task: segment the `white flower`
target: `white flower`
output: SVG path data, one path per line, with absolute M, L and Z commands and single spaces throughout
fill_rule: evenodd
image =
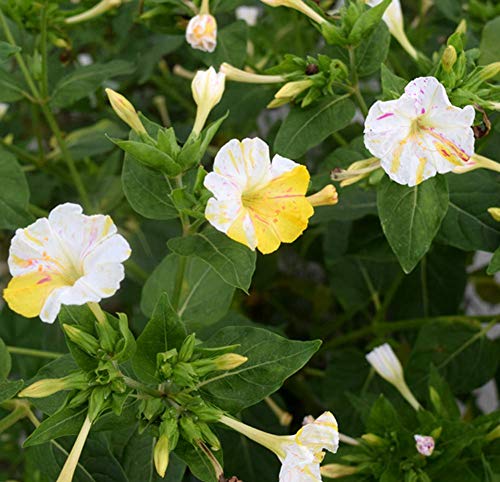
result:
M 404 28 L 404 23 L 402 10 L 400 0 L 393 0 L 391 2 L 385 11 L 382 18 L 392 35 L 397 39 L 400 44 L 407 52 L 411 56 L 416 59 L 418 55 L 416 49 L 412 46 L 407 37 Z M 374 7 L 382 3 L 382 0 L 366 0 L 366 2 L 369 6 Z
M 414 437 L 416 444 L 416 448 L 418 452 L 422 455 L 427 456 L 431 456 L 434 450 L 435 446 L 435 442 L 433 436 L 425 436 L 416 434 Z
M 338 426 L 335 418 L 331 412 L 325 412 L 315 420 L 308 417 L 307 421 L 312 420 L 301 428 L 295 435 L 287 436 L 277 436 L 256 429 L 226 416 L 221 417 L 220 422 L 230 427 L 272 451 L 276 454 L 282 463 L 279 475 L 279 482 L 321 482 L 320 466 L 325 454 L 324 449 L 335 454 L 339 445 L 339 439 Z
M 9 104 L 4 103 L 0 103 L 0 120 L 4 117 L 9 107 Z
M 451 171 L 458 166 L 463 166 L 474 153 L 474 136 L 471 126 L 474 120 L 475 111 L 471 105 L 462 109 L 454 106 L 449 102 L 444 86 L 434 77 L 422 77 L 414 80 L 407 85 L 404 93 L 399 99 L 385 102 L 379 101 L 372 105 L 365 122 L 364 137 L 364 144 L 370 152 L 381 160 L 381 166 L 391 179 L 400 184 L 414 186 L 438 173 L 443 174 Z
M 403 369 L 399 360 L 396 356 L 390 345 L 386 343 L 376 348 L 366 355 L 366 359 L 380 376 L 397 388 L 403 397 L 417 410 L 421 408 L 419 403 L 412 394 L 404 379 Z
M 217 103 L 221 100 L 225 87 L 225 74 L 221 72 L 217 73 L 212 66 L 207 71 L 198 71 L 192 81 L 191 87 L 193 97 L 198 107 L 195 123 L 193 131 L 198 134 L 202 129 L 210 112 Z
M 257 20 L 260 12 L 260 8 L 253 6 L 241 6 L 236 8 L 235 12 L 236 18 L 240 20 L 244 20 L 249 26 L 254 26 L 257 24 Z
M 41 218 L 26 228 L 17 230 L 11 244 L 8 264 L 13 277 L 8 286 L 4 291 L 4 297 L 12 310 L 28 318 L 39 315 L 42 321 L 50 323 L 54 322 L 62 305 L 82 305 L 88 302 L 97 302 L 114 294 L 124 277 L 124 268 L 122 264 L 131 254 L 129 243 L 118 232 L 110 216 L 99 215 L 87 216 L 82 214 L 82 209 L 79 205 L 67 203 L 58 206 L 50 212 L 48 218 Z
M 231 140 L 220 149 L 215 158 L 213 172 L 206 176 L 204 184 L 214 195 L 207 203 L 205 214 L 209 222 L 217 229 L 236 241 L 246 245 L 253 250 L 257 247 L 264 254 L 275 251 L 282 242 L 290 243 L 299 237 L 308 225 L 308 220 L 314 212 L 312 206 L 305 197 L 310 177 L 306 167 L 278 155 L 274 156 L 271 163 L 268 145 L 259 138 L 245 139 L 241 142 L 235 139 Z
M 215 18 L 207 13 L 194 16 L 189 22 L 186 31 L 186 39 L 192 48 L 208 52 L 212 52 L 215 50 L 217 43 L 217 24 Z

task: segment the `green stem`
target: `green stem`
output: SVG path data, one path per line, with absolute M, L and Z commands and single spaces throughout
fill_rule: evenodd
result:
M 67 147 L 61 131 L 55 117 L 49 107 L 45 104 L 41 104 L 41 109 L 55 137 L 64 159 L 65 160 L 73 182 L 78 192 L 84 208 L 86 212 L 91 212 L 92 209 L 89 197 L 85 187 L 77 170 L 72 156 Z
M 359 81 L 356 68 L 355 55 L 353 47 L 348 48 L 349 55 L 350 67 L 352 75 L 352 91 L 362 112 L 362 114 L 366 117 L 368 113 L 368 109 L 359 87 Z
M 12 354 L 31 356 L 42 358 L 56 359 L 64 355 L 63 353 L 52 352 L 34 349 L 25 348 L 12 346 L 7 346 L 8 352 Z
M 32 154 L 12 144 L 6 142 L 0 138 L 0 146 L 6 150 L 14 154 L 18 159 L 37 165 L 39 164 L 38 158 Z
M 172 298 L 172 304 L 173 308 L 177 311 L 179 307 L 180 299 L 182 291 L 187 262 L 187 257 L 183 256 L 179 256 L 179 261 L 176 276 L 174 288 Z
M 12 426 L 20 420 L 26 417 L 27 415 L 25 406 L 18 406 L 7 416 L 0 420 L 0 434 Z
M 42 9 L 40 23 L 41 21 L 40 53 L 41 51 L 41 95 L 45 100 L 48 96 L 48 74 L 47 61 L 48 57 L 47 52 L 47 8 L 45 4 Z
M 28 206 L 28 210 L 34 215 L 38 217 L 47 217 L 49 213 L 45 210 L 35 205 L 30 203 Z
M 159 398 L 166 396 L 164 393 L 156 389 L 150 387 L 132 378 L 123 375 L 123 380 L 126 385 L 131 388 L 138 391 L 145 393 L 154 397 Z

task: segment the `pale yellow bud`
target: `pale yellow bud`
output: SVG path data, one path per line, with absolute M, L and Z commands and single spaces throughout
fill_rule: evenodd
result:
M 455 31 L 457 33 L 465 34 L 467 30 L 467 23 L 465 19 L 462 19 L 458 25 Z
M 497 426 L 497 427 L 487 434 L 485 438 L 486 440 L 486 441 L 490 442 L 499 438 L 500 438 L 500 425 Z
M 277 99 L 291 99 L 295 97 L 302 92 L 312 86 L 314 82 L 310 79 L 304 79 L 306 80 L 293 81 L 287 83 L 276 92 L 275 97 Z
M 457 54 L 456 50 L 452 45 L 448 45 L 444 51 L 441 59 L 441 63 L 443 67 L 443 68 L 446 72 L 450 72 L 456 62 L 457 58 Z
M 143 125 L 133 105 L 122 95 L 108 88 L 105 91 L 108 97 L 112 107 L 117 115 L 136 132 L 140 134 L 146 134 L 146 130 Z
M 264 3 L 272 7 L 278 7 L 282 6 L 293 9 L 297 10 L 304 14 L 310 18 L 314 21 L 320 24 L 328 22 L 323 17 L 310 7 L 302 0 L 260 0 Z
M 338 201 L 338 193 L 333 185 L 329 184 L 330 185 L 325 186 L 322 190 L 314 194 L 309 196 L 306 198 L 313 207 L 322 206 L 335 205 Z
M 234 353 L 228 353 L 217 357 L 214 361 L 215 365 L 218 370 L 231 370 L 240 366 L 248 361 L 247 357 Z
M 268 83 L 280 83 L 286 81 L 285 77 L 278 75 L 263 75 L 257 74 L 243 70 L 237 68 L 227 63 L 223 63 L 220 67 L 219 71 L 225 74 L 227 80 L 235 81 L 245 83 L 265 84 Z
M 364 441 L 370 445 L 383 445 L 384 443 L 384 439 L 372 433 L 366 433 L 368 434 L 363 434 L 361 437 Z
M 169 462 L 169 441 L 167 435 L 162 435 L 159 439 L 155 446 L 154 451 L 154 462 L 156 470 L 159 476 L 163 478 L 165 475 Z
M 488 209 L 488 212 L 495 221 L 500 222 L 500 208 L 498 207 L 493 207 Z
M 22 398 L 26 397 L 33 398 L 40 398 L 47 397 L 65 389 L 65 384 L 63 379 L 44 379 L 36 382 L 19 392 L 18 396 Z
M 358 470 L 358 468 L 353 466 L 349 466 L 341 464 L 327 464 L 321 467 L 321 475 L 328 478 L 335 479 L 344 477 L 355 474 Z
M 0 120 L 4 117 L 9 107 L 9 105 L 5 103 L 0 103 Z
M 484 81 L 490 79 L 494 77 L 498 74 L 500 73 L 500 61 L 492 63 L 491 63 L 483 67 L 479 74 L 480 78 Z

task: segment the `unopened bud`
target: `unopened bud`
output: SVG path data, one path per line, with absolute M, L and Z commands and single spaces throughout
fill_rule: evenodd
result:
M 457 53 L 455 47 L 452 45 L 448 45 L 445 49 L 442 56 L 441 61 L 443 68 L 446 72 L 450 72 L 452 69 L 457 60 Z
M 462 19 L 458 25 L 455 31 L 455 33 L 465 34 L 467 30 L 467 23 L 465 19 Z
M 65 21 L 66 24 L 74 24 L 82 22 L 87 21 L 103 14 L 109 10 L 116 7 L 120 6 L 123 0 L 102 0 L 100 2 L 90 9 L 81 13 L 77 15 L 66 18 Z
M 498 426 L 487 434 L 485 438 L 487 442 L 490 442 L 499 438 L 500 438 L 500 425 L 498 425 Z
M 198 426 L 200 429 L 203 436 L 204 441 L 208 443 L 212 451 L 217 451 L 221 449 L 221 444 L 219 440 L 206 423 L 202 422 L 198 422 Z
M 109 88 L 105 89 L 105 90 L 112 107 L 116 114 L 137 133 L 142 134 L 146 134 L 146 130 L 141 121 L 133 105 L 122 95 Z
M 248 358 L 244 356 L 234 353 L 228 353 L 218 357 L 214 360 L 215 366 L 217 370 L 230 370 L 234 369 L 247 362 Z
M 491 63 L 483 67 L 479 73 L 480 78 L 484 81 L 488 80 L 494 77 L 498 74 L 500 73 L 500 61 L 496 61 L 498 62 Z
M 180 420 L 180 427 L 184 438 L 190 443 L 194 445 L 198 440 L 203 440 L 203 436 L 198 424 L 195 423 L 191 417 L 187 416 L 183 416 Z
M 363 434 L 361 437 L 367 444 L 372 445 L 384 445 L 385 442 L 383 438 L 372 433 L 366 433 L 368 434 Z
M 237 68 L 227 63 L 222 63 L 220 67 L 219 72 L 225 73 L 227 81 L 228 80 L 246 83 L 264 84 L 271 83 L 280 83 L 286 80 L 284 76 L 278 75 L 263 75 L 245 71 Z
M 166 435 L 162 435 L 158 440 L 155 446 L 154 451 L 154 462 L 156 470 L 159 476 L 163 478 L 165 475 L 168 466 L 169 460 L 169 440 Z
M 330 184 L 326 186 L 320 191 L 306 198 L 313 207 L 322 206 L 333 205 L 337 204 L 338 200 L 338 194 L 334 186 Z
M 277 99 L 292 99 L 302 92 L 310 87 L 314 84 L 313 80 L 309 79 L 294 81 L 287 83 L 276 92 L 275 97 Z
M 93 423 L 105 407 L 106 402 L 111 394 L 111 390 L 107 387 L 99 386 L 94 388 L 91 394 L 89 399 L 89 403 L 88 416 Z
M 334 479 L 345 477 L 357 473 L 359 469 L 357 467 L 340 464 L 327 464 L 322 466 L 320 470 L 322 476 L 329 478 Z
M 180 361 L 189 361 L 193 355 L 194 349 L 196 342 L 196 337 L 194 333 L 188 336 L 184 341 L 181 346 L 178 357 Z
M 434 450 L 435 444 L 433 437 L 429 436 L 424 436 L 416 434 L 414 437 L 416 444 L 416 448 L 418 452 L 422 455 L 427 457 L 431 456 Z
M 100 347 L 98 340 L 90 334 L 80 329 L 73 325 L 63 324 L 63 328 L 66 334 L 71 341 L 77 345 L 86 352 L 91 355 L 96 355 Z
M 491 207 L 493 208 L 488 208 L 488 212 L 495 221 L 500 222 L 500 208 L 498 207 Z
M 260 0 L 264 3 L 272 7 L 278 7 L 282 6 L 297 10 L 299 11 L 321 25 L 328 22 L 323 17 L 310 7 L 302 0 Z
M 18 395 L 19 397 L 38 398 L 47 397 L 63 390 L 71 390 L 79 388 L 85 388 L 87 385 L 87 376 L 82 372 L 76 372 L 65 377 L 57 379 L 47 379 L 39 380 L 21 391 Z

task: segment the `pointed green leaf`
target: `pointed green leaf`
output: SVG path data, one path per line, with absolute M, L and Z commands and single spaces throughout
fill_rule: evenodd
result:
M 5 381 L 0 381 L 0 403 L 9 400 L 15 396 L 22 388 L 24 384 L 23 380 L 19 380 L 13 381 L 3 380 Z

